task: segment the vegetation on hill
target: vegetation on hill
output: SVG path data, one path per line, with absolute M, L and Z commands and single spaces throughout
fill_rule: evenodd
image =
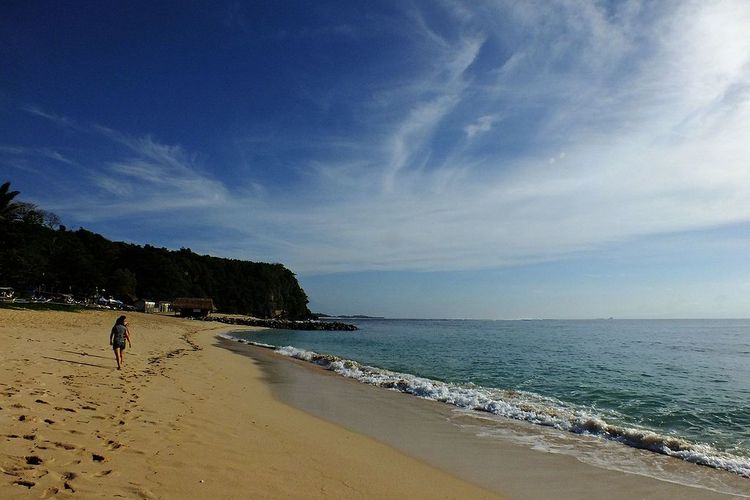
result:
M 310 318 L 307 297 L 293 273 L 281 264 L 260 263 L 199 255 L 188 249 L 173 251 L 148 245 L 142 246 L 108 240 L 102 236 L 83 229 L 70 231 L 60 224 L 57 217 L 30 204 L 14 201 L 17 192 L 11 190 L 8 182 L 0 186 L 0 286 L 11 286 L 21 293 L 35 291 L 69 293 L 79 297 L 92 297 L 97 294 L 111 296 L 131 303 L 138 299 L 170 301 L 179 296 L 211 297 L 220 312 L 245 314 L 265 318 L 278 316 L 294 319 Z

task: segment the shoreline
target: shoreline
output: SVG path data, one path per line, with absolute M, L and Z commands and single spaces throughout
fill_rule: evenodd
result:
M 269 349 L 223 339 L 219 345 L 262 362 L 263 368 L 276 375 L 270 377 L 275 396 L 284 402 L 359 433 L 365 434 L 457 476 L 494 491 L 517 497 L 552 498 L 575 498 L 583 496 L 622 498 L 644 497 L 719 498 L 741 498 L 750 496 L 750 481 L 732 473 L 688 463 L 678 459 L 612 442 L 604 442 L 528 423 L 482 415 L 476 412 L 459 410 L 449 405 L 371 386 L 332 373 L 316 365 L 278 354 Z M 492 428 L 496 435 L 488 438 L 488 428 Z M 550 449 L 549 443 L 555 444 L 557 449 Z
M 109 330 L 119 312 L 70 312 L 0 309 L 0 444 L 0 498 L 52 497 L 76 494 L 85 497 L 202 498 L 499 498 L 495 494 L 455 477 L 380 442 L 276 401 L 261 365 L 217 347 L 216 334 L 230 330 L 228 326 L 129 312 L 134 347 L 126 351 L 124 370 L 118 372 L 107 341 Z

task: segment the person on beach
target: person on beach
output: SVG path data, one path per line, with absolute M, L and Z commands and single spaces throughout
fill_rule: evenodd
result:
M 112 328 L 110 336 L 110 345 L 112 345 L 116 359 L 117 365 L 117 369 L 121 370 L 122 365 L 124 364 L 123 355 L 125 348 L 126 339 L 130 348 L 132 348 L 128 327 L 128 322 L 124 314 L 117 319 L 115 324 Z

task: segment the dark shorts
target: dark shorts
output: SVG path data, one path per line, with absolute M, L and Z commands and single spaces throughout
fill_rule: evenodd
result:
M 114 343 L 113 341 L 113 349 L 119 349 L 124 350 L 125 348 L 125 343 L 124 341 L 121 343 L 115 341 Z

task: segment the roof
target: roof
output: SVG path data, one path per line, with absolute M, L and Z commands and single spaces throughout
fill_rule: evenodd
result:
M 176 298 L 173 303 L 173 307 L 180 308 L 205 309 L 211 310 L 215 309 L 215 308 L 212 298 L 189 298 L 183 297 L 181 298 Z

